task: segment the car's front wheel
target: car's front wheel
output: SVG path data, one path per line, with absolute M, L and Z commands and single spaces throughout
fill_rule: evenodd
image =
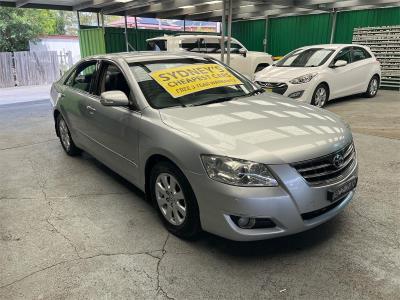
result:
M 312 105 L 322 108 L 325 105 L 329 98 L 329 90 L 326 84 L 322 83 L 316 87 L 316 88 L 313 94 L 311 102 Z
M 196 198 L 192 189 L 188 181 L 182 172 L 172 163 L 165 161 L 157 164 L 152 168 L 150 175 L 150 192 L 152 201 L 156 204 L 159 214 L 166 228 L 172 233 L 183 238 L 194 238 L 201 230 L 199 215 L 199 211 Z
M 63 117 L 59 114 L 57 117 L 56 121 L 58 134 L 61 144 L 66 153 L 71 156 L 75 156 L 80 154 L 82 150 L 78 148 L 73 141 L 68 127 Z
M 379 77 L 376 75 L 372 77 L 369 83 L 367 91 L 365 93 L 365 97 L 370 98 L 375 97 L 378 91 L 379 85 Z

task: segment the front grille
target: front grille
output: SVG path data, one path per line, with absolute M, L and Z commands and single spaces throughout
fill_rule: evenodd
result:
M 272 92 L 277 93 L 283 95 L 286 91 L 288 89 L 288 85 L 285 83 L 267 82 L 255 81 L 262 87 L 268 89 L 272 89 Z
M 292 164 L 292 165 L 303 177 L 309 184 L 315 186 L 327 184 L 339 181 L 347 176 L 352 170 L 356 163 L 356 155 L 353 143 L 347 146 L 340 150 L 328 155 L 314 159 L 296 163 Z M 343 159 L 341 164 L 334 164 L 334 159 L 340 157 L 341 155 Z

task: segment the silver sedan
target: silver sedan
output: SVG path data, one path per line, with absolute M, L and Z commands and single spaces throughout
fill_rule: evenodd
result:
M 90 57 L 82 60 L 53 85 L 51 92 L 54 109 L 55 130 L 67 155 L 77 155 L 84 150 L 144 191 L 154 204 L 167 229 L 175 235 L 185 238 L 193 237 L 202 230 L 234 240 L 246 241 L 271 238 L 304 231 L 327 221 L 343 210 L 353 197 L 357 181 L 357 160 L 351 132 L 348 125 L 335 115 L 327 111 L 291 100 L 285 97 L 265 91 L 240 74 L 212 58 L 188 54 L 138 52 Z M 230 79 L 209 81 L 212 70 L 217 70 Z

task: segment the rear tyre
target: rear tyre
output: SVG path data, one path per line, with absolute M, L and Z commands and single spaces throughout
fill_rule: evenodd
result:
M 165 161 L 155 165 L 151 171 L 149 183 L 150 189 L 150 195 L 153 202 L 157 208 L 160 218 L 167 229 L 173 234 L 179 237 L 187 239 L 196 237 L 200 233 L 201 229 L 199 215 L 199 211 L 196 198 L 192 189 L 188 181 L 182 172 L 173 164 Z
M 375 97 L 378 91 L 379 87 L 379 77 L 376 75 L 374 75 L 371 79 L 368 85 L 367 91 L 364 94 L 365 97 L 370 98 Z
M 61 144 L 66 153 L 71 156 L 75 156 L 81 154 L 82 150 L 77 147 L 76 146 L 72 138 L 68 127 L 65 121 L 61 115 L 62 114 L 59 114 L 56 119 L 57 131 Z
M 329 90 L 327 85 L 323 83 L 320 83 L 316 88 L 312 96 L 311 104 L 318 107 L 322 108 L 326 103 L 329 99 Z

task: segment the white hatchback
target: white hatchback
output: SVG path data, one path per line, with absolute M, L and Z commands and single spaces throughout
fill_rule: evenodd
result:
M 364 93 L 366 97 L 374 97 L 378 91 L 381 75 L 381 71 L 380 64 L 368 47 L 352 44 L 328 44 L 326 45 L 318 45 L 303 47 L 295 50 L 285 56 L 275 64 L 266 68 L 255 74 L 255 81 L 262 87 L 266 89 L 306 103 L 310 103 L 316 106 L 321 107 L 325 105 L 328 100 L 355 94 Z

